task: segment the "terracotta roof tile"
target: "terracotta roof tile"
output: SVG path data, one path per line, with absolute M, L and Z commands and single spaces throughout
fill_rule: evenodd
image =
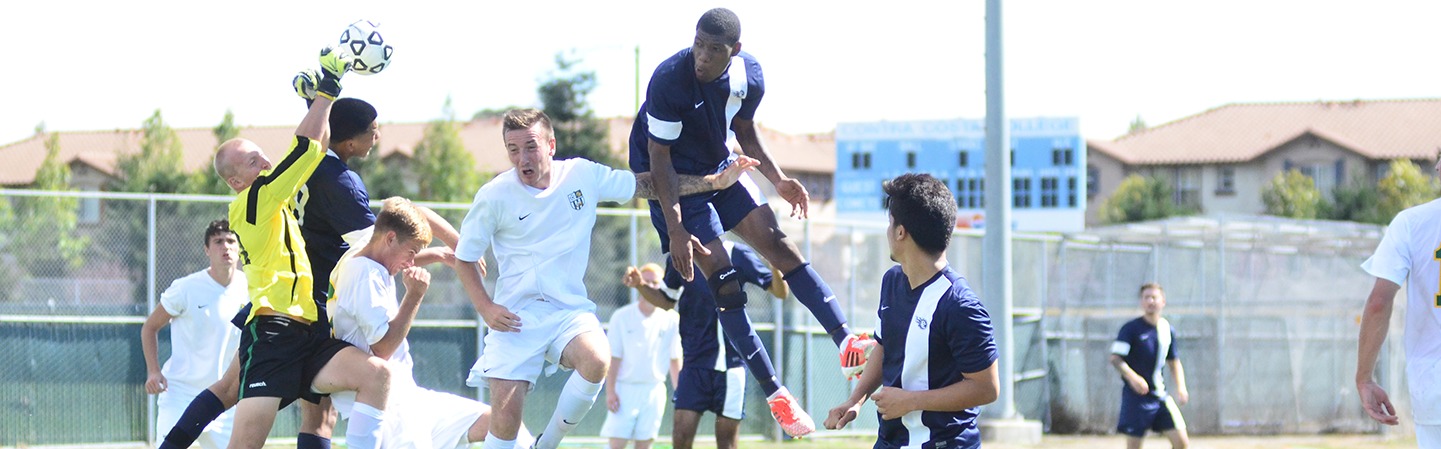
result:
M 61 158 L 68 162 L 81 161 L 107 174 L 114 174 L 117 156 L 123 153 L 140 151 L 141 133 L 138 129 L 125 130 L 60 132 Z M 761 127 L 762 137 L 776 161 L 784 170 L 828 174 L 835 171 L 834 134 L 790 135 Z M 498 118 L 465 121 L 459 130 L 461 141 L 474 158 L 477 170 L 493 173 L 510 168 L 500 136 L 501 123 Z M 33 182 L 35 172 L 45 157 L 45 136 L 37 135 L 27 139 L 0 146 L 0 186 L 23 186 Z M 398 154 L 410 157 L 423 137 L 427 123 L 393 123 L 379 125 L 380 140 L 376 156 L 386 158 Z M 185 170 L 194 171 L 210 165 L 212 152 L 218 144 L 210 128 L 182 128 L 175 130 L 184 148 L 182 165 Z M 290 144 L 294 131 L 294 126 L 242 127 L 239 136 L 256 142 L 271 158 L 279 158 Z M 623 159 L 627 153 L 631 118 L 608 118 L 610 145 Z
M 1371 159 L 1409 158 L 1414 159 L 1431 159 L 1441 145 L 1441 99 L 1411 99 L 1407 100 L 1362 100 L 1338 102 L 1271 103 L 1230 104 L 1108 141 L 1090 140 L 1088 145 L 1129 165 L 1190 164 L 1249 161 L 1306 134 L 1323 138 Z

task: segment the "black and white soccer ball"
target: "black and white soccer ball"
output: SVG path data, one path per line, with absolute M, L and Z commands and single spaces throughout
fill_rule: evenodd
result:
M 361 75 L 372 75 L 381 72 L 390 65 L 393 52 L 393 47 L 388 40 L 383 37 L 379 30 L 379 24 L 368 20 L 359 20 L 347 26 L 340 37 L 338 46 L 354 55 L 352 71 Z

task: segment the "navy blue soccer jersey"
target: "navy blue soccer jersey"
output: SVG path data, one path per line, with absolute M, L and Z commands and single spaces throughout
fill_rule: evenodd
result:
M 630 138 L 630 168 L 634 173 L 650 172 L 649 139 L 670 146 L 672 163 L 678 174 L 704 175 L 719 172 L 731 157 L 731 152 L 726 143 L 733 119 L 752 120 L 764 93 L 764 83 L 760 65 L 749 53 L 741 52 L 732 58 L 730 67 L 717 79 L 708 83 L 702 83 L 696 79 L 694 58 L 691 49 L 687 48 L 670 57 L 659 65 L 651 77 L 644 102 L 637 114 Z
M 1146 380 L 1152 396 L 1165 396 L 1165 387 L 1163 379 L 1164 360 L 1169 361 L 1177 358 L 1174 330 L 1170 327 L 1169 322 L 1162 317 L 1155 326 L 1141 317 L 1127 322 L 1121 329 L 1112 346 L 1112 353 L 1121 356 L 1130 368 Z M 1123 389 L 1128 392 L 1132 391 L 1123 382 Z
M 313 297 L 323 305 L 329 291 L 331 273 L 341 257 L 350 247 L 342 238 L 345 234 L 372 226 L 375 221 L 375 216 L 369 206 L 368 193 L 360 177 L 332 152 L 328 152 L 297 196 L 297 213 L 314 279 Z
M 680 333 L 683 356 L 683 366 L 705 366 L 720 371 L 743 365 L 740 354 L 723 336 L 719 326 L 715 300 L 703 273 L 697 268 L 692 282 L 686 283 L 667 257 L 664 282 L 669 289 L 681 291 L 676 308 L 679 315 Z M 774 279 L 772 273 L 750 247 L 739 243 L 723 242 L 742 283 L 750 283 L 769 289 Z M 725 357 L 721 359 L 720 348 L 723 341 L 725 348 Z
M 989 314 L 964 278 L 947 266 L 918 288 L 913 288 L 899 265 L 884 274 L 878 314 L 880 325 L 874 336 L 883 348 L 882 385 L 913 391 L 924 391 L 940 389 L 962 381 L 965 373 L 981 372 L 991 366 L 998 358 Z M 875 448 L 925 447 L 930 448 L 979 448 L 980 440 L 976 420 L 979 408 L 973 407 L 959 412 L 914 411 L 894 420 L 881 419 Z

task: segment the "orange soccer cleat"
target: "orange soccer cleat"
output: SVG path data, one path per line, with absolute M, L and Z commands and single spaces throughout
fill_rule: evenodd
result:
M 811 416 L 800 407 L 795 399 L 784 386 L 771 396 L 767 400 L 771 413 L 784 431 L 791 437 L 799 438 L 815 431 L 815 425 Z
M 863 371 L 871 353 L 874 349 L 877 343 L 869 333 L 848 335 L 841 344 L 839 354 L 841 370 L 846 379 L 854 379 L 859 377 Z

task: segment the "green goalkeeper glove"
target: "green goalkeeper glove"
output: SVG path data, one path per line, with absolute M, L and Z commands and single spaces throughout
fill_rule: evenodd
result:
M 341 90 L 340 81 L 344 74 L 352 68 L 353 56 L 347 52 L 327 46 L 321 50 L 319 59 L 322 75 L 316 86 L 317 95 L 333 100 L 338 98 Z
M 319 71 L 312 69 L 305 69 L 296 74 L 292 81 L 293 86 L 297 95 L 309 102 L 313 100 L 317 94 L 317 86 L 321 77 Z

